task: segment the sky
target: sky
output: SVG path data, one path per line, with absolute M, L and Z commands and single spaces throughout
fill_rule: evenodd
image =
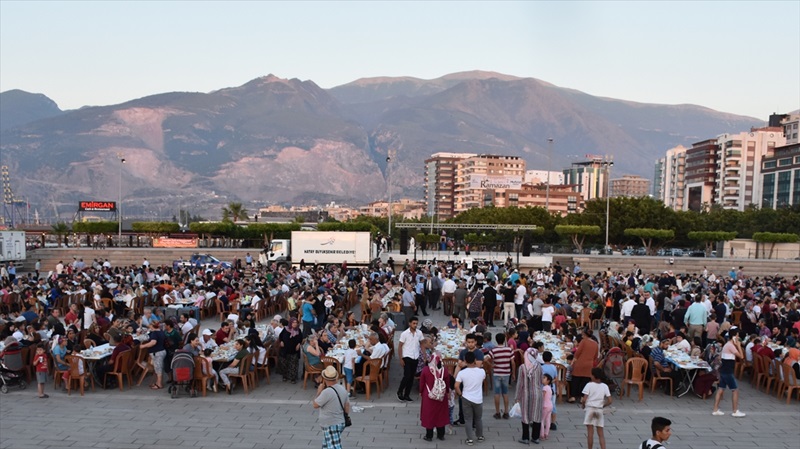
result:
M 648 103 L 693 104 L 765 120 L 770 113 L 800 110 L 800 1 L 627 2 L 577 1 L 549 2 L 222 2 L 22 1 L 0 0 L 0 91 L 15 89 L 46 94 L 63 109 L 113 104 L 148 95 L 172 91 L 210 91 L 238 85 L 267 74 L 313 81 L 325 88 L 372 76 L 410 76 L 429 79 L 455 72 L 479 69 L 538 79 L 594 95 Z

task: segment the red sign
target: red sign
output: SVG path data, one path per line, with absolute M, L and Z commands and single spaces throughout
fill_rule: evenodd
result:
M 91 211 L 92 212 L 116 212 L 116 202 L 90 201 L 80 201 L 78 210 L 81 212 Z

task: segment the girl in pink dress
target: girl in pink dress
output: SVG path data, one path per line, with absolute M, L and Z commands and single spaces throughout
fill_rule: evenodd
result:
M 544 374 L 542 381 L 543 388 L 542 409 L 542 417 L 541 438 L 546 439 L 548 438 L 551 422 L 551 418 L 553 407 L 552 377 L 548 374 Z

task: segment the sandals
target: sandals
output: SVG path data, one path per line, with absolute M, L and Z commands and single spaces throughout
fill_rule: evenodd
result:
M 498 411 L 498 413 L 496 413 L 492 416 L 496 419 L 501 419 L 501 415 Z
M 45 394 L 41 395 L 43 396 L 38 396 L 40 399 L 49 398 L 49 395 Z
M 150 386 L 150 389 L 154 390 L 158 390 L 164 388 L 155 384 L 154 384 Z

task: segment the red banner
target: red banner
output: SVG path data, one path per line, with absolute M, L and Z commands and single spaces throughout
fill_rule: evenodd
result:
M 153 247 L 158 248 L 196 248 L 198 243 L 198 238 L 181 238 L 161 237 L 157 237 L 153 239 Z

